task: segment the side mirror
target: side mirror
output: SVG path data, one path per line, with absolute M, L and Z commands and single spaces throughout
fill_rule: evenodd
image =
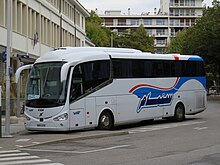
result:
M 20 74 L 23 70 L 30 69 L 32 68 L 33 64 L 28 64 L 30 65 L 25 65 L 21 67 L 20 67 L 16 70 L 15 77 L 15 81 L 17 84 L 20 77 Z
M 61 76 L 60 81 L 62 82 L 66 80 L 67 79 L 67 75 L 70 67 L 74 66 L 74 62 L 72 63 L 66 63 L 62 66 L 61 70 L 61 74 L 60 78 Z

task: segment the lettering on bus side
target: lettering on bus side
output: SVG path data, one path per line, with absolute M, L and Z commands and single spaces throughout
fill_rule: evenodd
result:
M 151 92 L 150 92 L 146 95 L 145 95 L 140 99 L 139 104 L 137 108 L 137 113 L 138 113 L 144 108 L 148 108 L 156 106 L 166 106 L 170 105 L 173 97 L 173 93 L 165 93 L 159 94 L 155 97 L 153 97 L 151 96 Z
M 171 105 L 173 98 L 174 95 L 182 84 L 183 84 L 184 81 L 182 82 L 179 81 L 179 77 L 178 79 L 177 77 L 173 85 L 169 88 L 164 88 L 147 84 L 141 84 L 137 85 L 130 90 L 129 92 L 139 97 L 140 99 L 136 110 L 137 114 L 141 112 L 143 108 L 151 108 L 161 106 L 167 106 Z

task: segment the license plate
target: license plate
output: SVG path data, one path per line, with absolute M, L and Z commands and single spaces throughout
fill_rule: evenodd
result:
M 47 125 L 45 124 L 37 124 L 37 127 L 45 127 Z

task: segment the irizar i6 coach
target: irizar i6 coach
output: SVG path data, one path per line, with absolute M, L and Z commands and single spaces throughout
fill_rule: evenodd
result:
M 64 131 L 88 128 L 111 129 L 115 126 L 124 124 L 133 123 L 144 120 L 152 120 L 156 118 L 162 118 L 173 119 L 177 121 L 181 121 L 185 119 L 185 115 L 193 115 L 201 112 L 205 110 L 207 105 L 206 92 L 206 79 L 204 69 L 204 62 L 201 57 L 194 55 L 158 54 L 145 53 L 135 49 L 115 48 L 81 47 L 62 47 L 49 52 L 39 57 L 34 64 L 21 66 L 16 73 L 16 82 L 18 82 L 21 71 L 25 69 L 30 69 L 26 90 L 25 107 L 25 129 L 30 130 Z

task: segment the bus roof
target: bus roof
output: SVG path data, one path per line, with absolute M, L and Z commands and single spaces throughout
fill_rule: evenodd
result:
M 49 62 L 53 61 L 74 62 L 83 62 L 95 60 L 99 60 L 110 59 L 109 54 L 112 58 L 133 59 L 154 59 L 173 60 L 186 60 L 199 61 L 203 61 L 201 57 L 195 55 L 191 55 L 167 54 L 154 54 L 145 52 L 141 52 L 140 50 L 125 48 L 118 48 L 98 47 L 64 47 L 56 49 L 55 49 L 38 58 L 35 63 Z

